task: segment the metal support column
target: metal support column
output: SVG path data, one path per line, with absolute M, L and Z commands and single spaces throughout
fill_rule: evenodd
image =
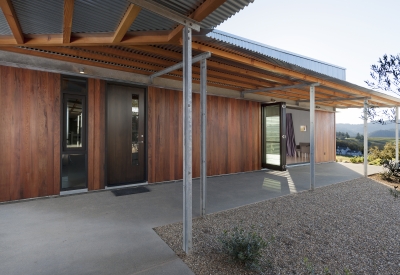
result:
M 367 177 L 368 175 L 368 135 L 367 129 L 368 113 L 368 109 L 367 111 L 368 105 L 368 101 L 366 98 L 364 101 L 364 177 Z
M 202 59 L 200 63 L 200 98 L 201 120 L 201 146 L 200 150 L 201 154 L 200 173 L 200 208 L 201 216 L 204 216 L 206 213 L 207 191 L 207 155 L 206 148 L 207 140 L 206 142 L 207 129 L 206 124 L 207 126 L 207 63 L 206 59 Z
M 183 29 L 182 41 L 183 39 L 183 250 L 188 254 L 190 254 L 192 249 L 192 30 L 186 26 Z
M 314 137 L 315 129 L 315 86 L 311 84 L 310 89 L 310 190 L 314 190 L 315 186 L 315 135 Z
M 395 108 L 395 137 L 396 151 L 395 160 L 397 164 L 399 160 L 399 154 L 398 137 L 399 132 L 398 125 L 398 113 L 399 109 L 397 105 Z

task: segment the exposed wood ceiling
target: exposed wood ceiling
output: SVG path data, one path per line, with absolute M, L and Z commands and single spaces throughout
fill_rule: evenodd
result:
M 0 50 L 2 50 L 94 66 L 146 75 L 159 71 L 182 60 L 181 52 L 171 50 L 164 45 L 181 45 L 182 25 L 170 30 L 163 30 L 130 32 L 129 28 L 138 17 L 142 9 L 134 4 L 130 4 L 114 32 L 108 33 L 72 33 L 75 0 L 64 0 L 62 33 L 56 34 L 24 34 L 22 30 L 11 0 L 0 0 L 0 6 L 10 28 L 12 35 L 0 35 Z M 398 101 L 345 86 L 310 75 L 274 65 L 260 59 L 252 58 L 224 49 L 212 47 L 205 42 L 196 41 L 191 44 L 194 52 L 212 51 L 212 57 L 207 61 L 208 71 L 208 85 L 240 91 L 279 86 L 318 82 L 320 86 L 316 87 L 316 100 L 320 100 L 317 105 L 336 107 L 363 107 L 363 100 L 344 100 L 362 96 L 371 97 L 370 103 L 376 106 L 392 106 L 399 105 Z M 300 101 L 309 99 L 309 88 L 297 88 L 296 89 L 278 90 L 256 93 L 264 96 Z M 226 2 L 228 0 L 206 0 L 191 13 L 188 17 L 200 22 Z M 162 77 L 182 80 L 182 70 L 177 70 Z M 200 68 L 195 64 L 193 68 L 193 81 L 198 83 L 200 76 Z M 337 102 L 336 98 L 343 99 Z

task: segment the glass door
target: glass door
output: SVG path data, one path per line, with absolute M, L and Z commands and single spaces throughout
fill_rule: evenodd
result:
M 62 80 L 62 99 L 63 104 L 62 125 L 62 153 L 62 157 L 61 161 L 62 165 L 61 170 L 61 191 L 68 191 L 78 189 L 87 189 L 87 104 L 86 100 L 87 96 L 87 84 L 86 79 L 77 79 L 64 77 Z
M 285 103 L 275 103 L 271 104 L 262 104 L 261 108 L 262 120 L 262 167 L 270 169 L 285 171 L 286 169 L 286 107 Z

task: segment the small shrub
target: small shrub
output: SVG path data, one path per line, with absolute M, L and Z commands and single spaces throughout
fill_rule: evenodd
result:
M 390 174 L 390 180 L 388 181 L 395 181 L 399 182 L 400 177 L 400 173 L 399 164 L 392 160 L 388 160 L 386 159 L 382 161 L 382 165 L 384 169 L 384 172 L 380 174 L 386 173 L 387 178 Z
M 267 242 L 264 241 L 262 237 L 255 232 L 247 232 L 242 228 L 234 227 L 231 233 L 225 230 L 226 231 L 218 238 L 222 245 L 222 250 L 230 256 L 233 260 L 242 264 L 247 268 L 251 269 L 255 269 L 259 268 L 259 261 L 261 257 L 261 250 L 267 246 Z
M 305 266 L 309 275 L 314 275 L 315 273 L 315 268 L 313 264 L 309 260 L 306 256 L 303 260 Z
M 395 198 L 397 199 L 399 196 L 400 195 L 400 191 L 397 190 L 398 186 L 394 186 L 394 189 L 389 189 L 390 194 Z
M 382 160 L 379 158 L 369 161 L 369 164 L 372 165 L 378 166 L 382 165 Z
M 364 161 L 364 157 L 352 157 L 351 159 L 350 157 L 350 162 L 355 163 L 363 163 Z
M 392 172 L 388 170 L 380 173 L 379 174 L 382 180 L 385 180 L 391 182 L 392 180 Z

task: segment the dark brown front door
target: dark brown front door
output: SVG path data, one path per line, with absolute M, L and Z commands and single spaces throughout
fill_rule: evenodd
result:
M 107 181 L 107 185 L 111 185 L 126 184 L 145 181 L 145 100 L 145 90 L 142 88 L 137 88 L 128 86 L 112 84 L 108 84 L 107 89 Z

